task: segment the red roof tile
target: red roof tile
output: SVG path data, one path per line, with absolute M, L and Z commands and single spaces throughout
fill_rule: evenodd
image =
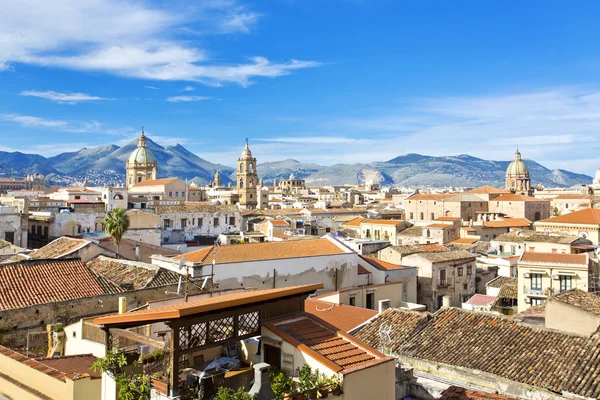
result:
M 592 208 L 587 208 L 580 210 L 576 211 L 566 214 L 542 220 L 536 222 L 536 224 L 553 223 L 565 223 L 569 224 L 590 225 L 600 225 L 600 209 Z
M 579 254 L 546 253 L 538 252 L 524 252 L 521 257 L 520 262 L 533 262 L 553 264 L 575 264 L 588 265 L 588 258 L 585 253 Z
M 359 255 L 361 258 L 378 269 L 381 270 L 392 270 L 405 269 L 406 267 L 404 266 L 395 264 L 377 259 L 372 257 Z
M 492 199 L 491 201 L 502 202 L 509 201 L 513 201 L 517 202 L 521 201 L 528 202 L 548 202 L 551 200 L 545 199 L 541 199 L 528 196 L 524 195 L 510 194 L 504 194 L 502 195 Z
M 506 194 L 511 193 L 508 191 L 503 189 L 499 189 L 491 186 L 484 186 L 479 188 L 471 190 L 465 193 L 476 194 Z
M 517 400 L 517 398 L 504 395 L 473 390 L 460 387 L 456 386 L 451 386 L 444 390 L 441 394 L 439 400 Z
M 71 259 L 69 260 L 31 260 L 10 264 L 0 265 L 0 310 L 5 310 L 25 307 L 38 304 L 43 304 L 97 296 L 112 293 L 119 293 L 123 290 L 92 271 L 79 259 Z
M 363 323 L 377 315 L 377 311 L 372 310 L 360 307 L 356 307 L 348 305 L 330 303 L 328 302 L 315 299 L 307 299 L 305 302 L 305 311 L 325 321 L 335 327 L 345 332 L 348 332 Z

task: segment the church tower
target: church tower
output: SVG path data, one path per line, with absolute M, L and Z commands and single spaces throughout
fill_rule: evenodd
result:
M 248 144 L 248 140 L 246 138 L 246 144 L 241 156 L 238 160 L 237 167 L 237 189 L 239 197 L 239 203 L 242 209 L 256 209 L 258 204 L 257 191 L 257 183 L 258 185 L 256 166 L 256 158 L 253 158 Z
M 517 150 L 514 155 L 514 159 L 508 166 L 505 177 L 505 189 L 517 194 L 532 196 L 533 192 L 530 181 L 530 174 L 525 164 L 521 158 L 521 153 Z
M 138 141 L 138 146 L 131 154 L 126 164 L 126 170 L 127 188 L 129 189 L 138 183 L 148 180 L 155 180 L 157 177 L 158 164 L 153 154 L 147 147 L 147 141 L 143 129 Z
M 214 176 L 213 185 L 213 187 L 221 187 L 222 185 L 221 179 L 220 178 L 220 174 L 218 170 L 217 170 Z

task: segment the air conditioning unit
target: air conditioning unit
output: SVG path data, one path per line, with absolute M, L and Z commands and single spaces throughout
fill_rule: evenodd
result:
M 525 278 L 529 278 L 530 277 L 530 273 L 524 273 L 523 276 Z
M 552 277 L 553 280 L 559 280 L 559 275 L 557 274 L 553 274 Z
M 526 304 L 531 304 L 531 299 L 529 298 L 525 298 L 524 301 Z

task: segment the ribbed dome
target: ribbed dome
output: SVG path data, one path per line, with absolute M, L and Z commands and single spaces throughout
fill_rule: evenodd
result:
M 154 156 L 150 150 L 145 147 L 139 147 L 132 152 L 128 160 L 129 163 L 152 163 L 156 161 Z
M 525 164 L 521 159 L 521 153 L 517 150 L 514 155 L 514 159 L 509 165 L 506 172 L 506 177 L 513 176 L 521 176 L 529 177 L 529 173 L 528 169 Z
M 143 131 L 140 136 L 138 143 L 138 147 L 132 152 L 128 160 L 129 163 L 154 163 L 156 160 L 154 156 L 151 151 L 147 147 L 146 138 Z

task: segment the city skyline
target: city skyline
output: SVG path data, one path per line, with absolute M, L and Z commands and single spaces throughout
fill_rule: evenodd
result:
M 594 41 L 600 30 L 593 21 L 594 2 L 574 10 L 557 2 L 507 3 L 485 6 L 466 1 L 447 5 L 401 4 L 390 1 L 332 1 L 325 5 L 315 1 L 259 2 L 215 0 L 199 6 L 184 2 L 79 2 L 75 5 L 58 2 L 51 10 L 34 1 L 9 3 L 12 14 L 0 18 L 1 25 L 6 27 L 0 37 L 0 113 L 1 150 L 49 155 L 112 143 L 122 145 L 134 139 L 144 124 L 147 134 L 160 145 L 180 144 L 211 162 L 227 164 L 238 157 L 246 136 L 263 162 L 290 158 L 323 164 L 381 161 L 411 152 L 436 156 L 468 154 L 485 159 L 509 160 L 517 146 L 525 156 L 551 168 L 561 168 L 590 175 L 598 168 L 596 133 L 600 127 L 597 46 Z

